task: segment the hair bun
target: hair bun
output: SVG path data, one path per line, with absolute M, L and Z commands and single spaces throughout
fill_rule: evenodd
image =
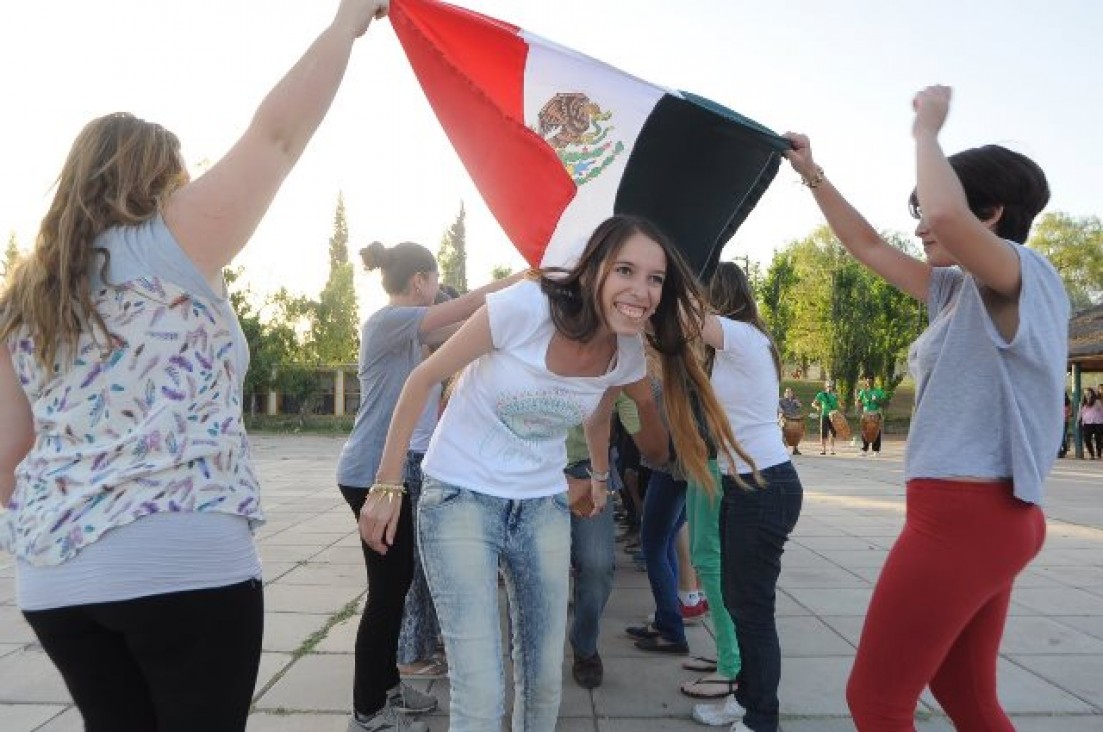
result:
M 391 253 L 381 242 L 375 241 L 359 251 L 364 266 L 367 270 L 382 269 L 387 266 L 391 258 Z

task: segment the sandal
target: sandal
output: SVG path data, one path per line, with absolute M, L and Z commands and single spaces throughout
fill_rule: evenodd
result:
M 400 664 L 398 667 L 400 678 L 405 679 L 436 679 L 445 678 L 448 673 L 448 667 L 447 662 L 443 659 L 430 659 L 409 664 Z
M 649 622 L 642 626 L 630 626 L 625 629 L 626 635 L 633 639 L 637 640 L 652 639 L 660 636 L 659 632 L 652 623 Z
M 717 671 L 717 660 L 704 656 L 694 655 L 682 662 L 681 666 L 684 670 L 698 672 L 709 673 Z
M 686 682 L 679 687 L 682 694 L 697 699 L 722 699 L 734 694 L 739 685 L 735 679 L 713 679 L 702 677 L 695 680 Z
M 689 651 L 689 647 L 687 641 L 672 641 L 659 636 L 649 638 L 645 638 L 635 641 L 634 645 L 637 649 L 650 652 L 681 655 L 688 655 Z

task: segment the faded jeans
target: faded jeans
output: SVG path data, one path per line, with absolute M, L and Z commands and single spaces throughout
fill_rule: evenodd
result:
M 418 509 L 418 542 L 426 577 L 436 606 L 448 659 L 451 690 L 450 732 L 485 732 L 499 729 L 504 715 L 505 683 L 497 585 L 499 565 L 504 576 L 509 606 L 515 697 L 512 719 L 512 732 L 554 732 L 562 691 L 562 668 L 567 609 L 570 544 L 570 516 L 566 493 L 533 499 L 504 499 L 445 484 L 426 474 Z

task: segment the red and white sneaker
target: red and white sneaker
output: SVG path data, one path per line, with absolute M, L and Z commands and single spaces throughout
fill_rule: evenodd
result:
M 687 621 L 692 620 L 697 620 L 709 614 L 709 607 L 706 599 L 702 598 L 696 604 L 688 606 L 679 602 L 680 610 L 683 620 Z

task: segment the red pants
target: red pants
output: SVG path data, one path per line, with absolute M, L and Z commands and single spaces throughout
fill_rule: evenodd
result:
M 1014 578 L 1042 548 L 1046 524 L 1040 507 L 1014 499 L 1010 483 L 976 483 L 926 479 L 908 481 L 906 526 L 888 556 L 872 597 L 847 690 L 847 700 L 859 732 L 912 732 L 918 699 L 927 685 L 960 732 L 1015 732 L 998 701 L 996 682 L 996 665 Z

